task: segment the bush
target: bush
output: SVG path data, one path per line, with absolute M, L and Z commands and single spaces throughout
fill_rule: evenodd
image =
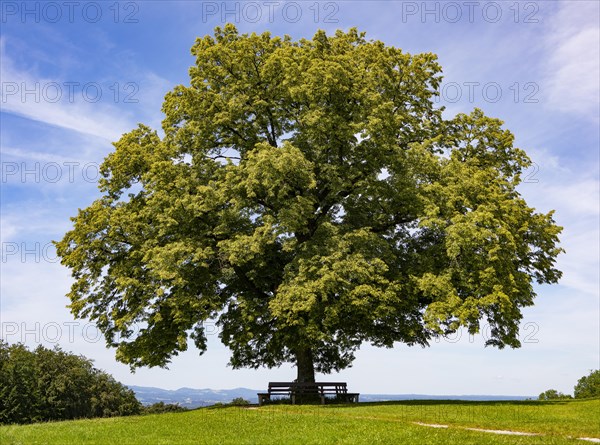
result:
M 574 389 L 574 394 L 575 398 L 583 398 L 600 397 L 600 370 L 590 371 L 590 374 L 579 379 Z
M 18 423 L 98 417 L 121 416 L 141 413 L 141 406 L 134 393 L 106 373 L 93 367 L 92 361 L 84 357 L 65 352 L 56 346 L 53 350 L 40 346 L 31 352 L 22 344 L 9 345 L 0 339 L 0 424 Z
M 571 399 L 572 397 L 571 395 L 567 395 L 557 391 L 553 389 L 549 389 L 539 395 L 538 400 L 546 401 L 547 400 Z
M 241 397 L 239 397 L 232 400 L 229 405 L 234 406 L 246 406 L 250 405 L 250 402 Z
M 188 409 L 177 404 L 166 404 L 163 402 L 158 402 L 151 405 L 143 407 L 143 414 L 156 414 L 172 412 L 179 412 L 188 411 Z

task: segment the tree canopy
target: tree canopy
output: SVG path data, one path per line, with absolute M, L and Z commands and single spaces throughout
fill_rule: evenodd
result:
M 485 116 L 480 109 L 445 120 L 434 99 L 442 78 L 435 54 L 409 54 L 379 41 L 370 41 L 355 29 L 330 36 L 319 30 L 311 40 L 240 33 L 230 24 L 194 42 L 189 86 L 178 86 L 164 97 L 162 134 L 144 125 L 124 134 L 101 166 L 100 197 L 74 218 L 74 226 L 56 246 L 63 264 L 71 268 L 75 281 L 69 294 L 73 314 L 95 321 L 109 345 L 117 347 L 117 359 L 134 366 L 164 366 L 193 339 L 200 352 L 207 348 L 203 322 L 217 318 L 223 343 L 232 350 L 232 367 L 273 367 L 289 361 L 297 366 L 299 381 L 312 381 L 315 370 L 326 373 L 349 366 L 362 342 L 391 348 L 396 342 L 426 346 L 431 338 L 465 328 L 476 334 L 483 319 L 491 326 L 488 345 L 517 347 L 521 309 L 534 302 L 533 283 L 556 283 L 561 274 L 555 267 L 560 229 L 550 214 L 536 213 L 517 192 L 523 170 L 532 164 L 524 151 L 513 146 L 514 137 L 500 120 Z

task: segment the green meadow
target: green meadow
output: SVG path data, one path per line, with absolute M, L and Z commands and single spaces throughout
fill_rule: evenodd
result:
M 306 405 L 302 406 L 278 405 L 239 407 L 211 407 L 178 413 L 71 421 L 0 427 L 0 444 L 50 444 L 120 444 L 124 445 L 169 444 L 421 444 L 459 445 L 472 444 L 583 444 L 580 438 L 600 438 L 600 399 L 547 402 L 473 402 L 451 401 L 410 401 L 348 405 Z M 539 434 L 535 436 L 503 435 L 468 430 L 468 428 L 514 431 Z M 443 425 L 447 428 L 420 425 L 416 423 Z

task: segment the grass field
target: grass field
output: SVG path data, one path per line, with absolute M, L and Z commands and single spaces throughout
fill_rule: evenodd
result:
M 50 444 L 117 444 L 121 445 L 172 444 L 416 444 L 424 445 L 507 444 L 585 444 L 577 437 L 600 438 L 600 399 L 581 401 L 539 402 L 472 402 L 450 401 L 410 401 L 351 405 L 301 406 L 278 405 L 244 408 L 235 407 L 198 409 L 188 412 L 118 418 L 72 421 L 18 426 L 0 426 L 0 444 Z M 470 430 L 464 428 L 507 430 L 541 434 L 537 436 L 500 435 Z M 414 423 L 444 424 L 448 428 L 435 428 Z

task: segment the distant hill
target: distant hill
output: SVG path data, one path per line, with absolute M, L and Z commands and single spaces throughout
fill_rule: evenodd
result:
M 264 388 L 259 390 L 255 389 L 241 388 L 222 390 L 204 389 L 182 388 L 175 390 L 168 390 L 159 388 L 128 385 L 135 393 L 138 400 L 145 405 L 161 402 L 168 404 L 176 404 L 188 408 L 194 408 L 212 405 L 216 403 L 227 403 L 236 398 L 241 397 L 253 403 L 257 403 L 257 392 L 265 392 Z M 453 400 L 476 401 L 495 401 L 537 399 L 537 396 L 514 396 L 492 395 L 434 395 L 412 394 L 360 394 L 360 402 L 368 402 L 402 400 Z
M 159 388 L 128 385 L 128 387 L 134 391 L 137 398 L 142 404 L 147 405 L 159 402 L 163 402 L 167 404 L 178 404 L 187 408 L 193 408 L 212 405 L 219 402 L 224 403 L 230 402 L 235 398 L 241 397 L 249 401 L 255 402 L 257 398 L 257 393 L 262 391 L 245 388 L 239 388 L 224 390 L 181 388 L 174 390 L 168 390 Z

